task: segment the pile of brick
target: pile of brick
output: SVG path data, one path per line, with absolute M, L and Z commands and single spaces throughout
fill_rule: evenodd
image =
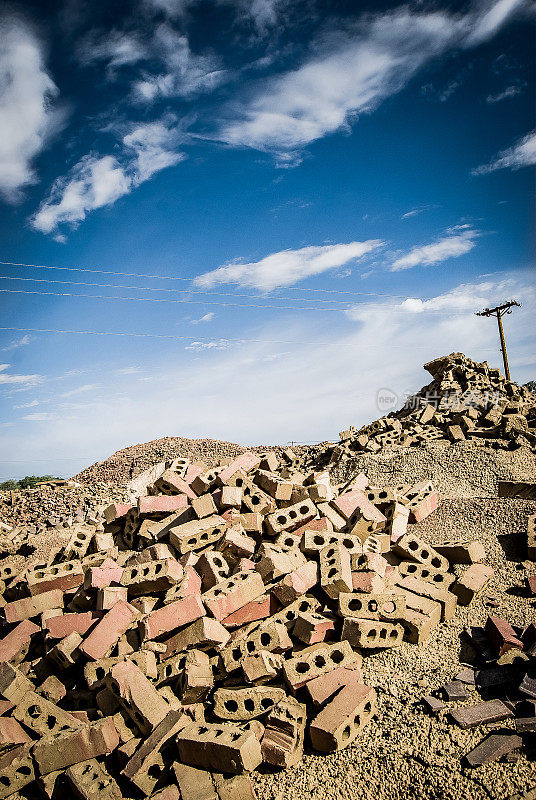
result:
M 104 507 L 115 500 L 122 500 L 128 496 L 125 492 L 101 483 L 90 487 L 75 485 L 44 484 L 32 489 L 0 491 L 0 527 L 0 534 L 9 532 L 9 536 L 18 546 L 35 535 L 56 529 L 68 529 L 81 524 L 96 521 Z M 0 553 L 15 552 L 9 545 L 7 551 L 3 546 L 6 542 L 0 537 Z
M 343 486 L 332 487 L 327 472 L 299 473 L 291 457 L 247 452 L 214 468 L 177 458 L 134 503 L 107 506 L 101 525 L 77 528 L 68 543 L 55 549 L 45 563 L 28 563 L 22 574 L 7 560 L 0 564 L 3 583 L 3 633 L 0 643 L 0 799 L 36 783 L 44 798 L 75 796 L 90 800 L 145 796 L 168 800 L 250 800 L 255 796 L 248 774 L 264 763 L 273 767 L 292 767 L 302 759 L 305 744 L 324 754 L 352 745 L 376 711 L 375 689 L 363 683 L 361 660 L 376 649 L 421 644 L 442 621 L 447 622 L 483 588 L 493 572 L 478 541 L 452 542 L 434 548 L 414 534 L 411 526 L 433 512 L 439 503 L 432 484 L 374 488 L 362 473 Z M 534 624 L 521 635 L 525 672 L 517 690 L 533 696 Z M 467 565 L 457 579 L 451 570 L 453 564 Z
M 513 761 L 519 756 L 524 744 L 524 736 L 535 735 L 536 729 L 536 624 L 529 625 L 524 631 L 515 628 L 505 620 L 495 616 L 489 616 L 484 627 L 475 626 L 465 631 L 465 637 L 477 659 L 476 669 L 472 664 L 465 665 L 452 681 L 444 685 L 431 695 L 426 696 L 421 700 L 431 713 L 436 714 L 446 710 L 451 721 L 464 730 L 514 720 L 515 729 L 500 727 L 489 732 L 464 758 L 469 767 L 476 767 L 507 757 Z M 465 704 L 476 692 L 482 697 L 477 703 Z M 450 705 L 454 700 L 464 704 L 453 709 Z
M 358 429 L 352 427 L 340 433 L 340 442 L 326 450 L 324 458 L 332 464 L 361 452 L 377 452 L 388 446 L 418 446 L 439 440 L 452 442 L 469 441 L 476 445 L 511 450 L 525 445 L 536 452 L 536 395 L 527 388 L 506 380 L 498 369 L 491 369 L 487 362 L 476 363 L 461 353 L 454 353 L 423 365 L 433 377 L 433 381 L 409 398 L 402 408 Z

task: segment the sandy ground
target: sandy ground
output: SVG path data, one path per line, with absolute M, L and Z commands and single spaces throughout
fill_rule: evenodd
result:
M 439 625 L 422 647 L 404 643 L 401 647 L 363 657 L 364 680 L 378 690 L 378 715 L 353 747 L 324 757 L 308 753 L 301 764 L 293 770 L 254 776 L 259 800 L 302 800 L 306 796 L 318 800 L 416 800 L 504 800 L 536 788 L 536 747 L 513 763 L 495 763 L 472 769 L 462 766 L 462 758 L 491 730 L 514 727 L 510 721 L 465 731 L 447 719 L 448 709 L 432 718 L 417 701 L 455 676 L 460 669 L 460 659 L 465 662 L 474 655 L 461 642 L 460 635 L 466 626 L 483 624 L 490 613 L 503 617 L 515 625 L 523 626 L 536 619 L 536 600 L 528 598 L 524 590 L 524 533 L 527 516 L 536 513 L 536 502 L 492 499 L 480 500 L 453 499 L 444 501 L 436 512 L 414 528 L 433 543 L 461 536 L 481 539 L 486 548 L 489 562 L 497 571 L 481 597 L 466 609 L 460 608 L 452 621 Z M 491 609 L 484 603 L 491 596 L 499 602 L 499 608 Z M 471 699 L 460 703 L 448 703 L 450 708 L 475 702 Z M 535 572 L 536 566 L 526 563 Z

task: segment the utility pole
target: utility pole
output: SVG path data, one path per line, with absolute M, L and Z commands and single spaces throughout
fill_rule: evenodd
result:
M 476 312 L 476 316 L 483 316 L 488 317 L 496 315 L 498 324 L 500 341 L 503 358 L 505 376 L 508 381 L 510 381 L 510 375 L 502 320 L 503 314 L 512 314 L 512 307 L 520 307 L 520 305 L 517 301 L 511 300 L 491 309 L 487 308 L 480 312 Z

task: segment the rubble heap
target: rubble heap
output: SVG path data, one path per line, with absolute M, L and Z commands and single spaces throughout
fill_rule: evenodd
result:
M 434 548 L 413 533 L 412 525 L 435 511 L 439 499 L 431 483 L 391 487 L 372 487 L 363 473 L 342 486 L 332 486 L 327 472 L 300 473 L 291 456 L 246 452 L 213 468 L 178 458 L 132 503 L 109 505 L 97 526 L 74 526 L 69 543 L 57 547 L 44 563 L 29 563 L 21 574 L 8 559 L 0 564 L 3 595 L 3 635 L 0 641 L 0 798 L 8 797 L 36 781 L 45 798 L 75 796 L 91 800 L 144 796 L 168 800 L 199 798 L 250 800 L 255 796 L 248 774 L 264 763 L 280 769 L 298 764 L 306 744 L 324 754 L 352 745 L 375 713 L 376 690 L 362 682 L 361 661 L 373 650 L 422 643 L 436 626 L 453 618 L 457 605 L 468 605 L 493 574 L 480 541 L 450 542 Z M 535 625 L 507 640 L 522 656 L 517 692 L 534 698 Z M 495 623 L 491 642 L 501 649 L 510 633 Z M 535 518 L 527 528 L 528 556 L 535 557 Z M 453 564 L 467 565 L 457 579 L 451 569 Z
M 526 445 L 536 452 L 536 394 L 504 378 L 498 369 L 491 369 L 487 362 L 476 363 L 461 353 L 453 353 L 423 365 L 433 378 L 432 382 L 408 399 L 402 408 L 358 429 L 352 427 L 340 433 L 340 442 L 324 451 L 325 460 L 334 463 L 360 452 L 377 452 L 386 447 L 423 445 L 431 441 L 442 440 L 457 442 L 468 440 L 477 445 L 510 450 Z

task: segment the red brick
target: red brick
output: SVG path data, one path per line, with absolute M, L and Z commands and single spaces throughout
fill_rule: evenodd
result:
M 102 615 L 89 611 L 80 613 L 68 613 L 48 618 L 43 627 L 47 630 L 50 637 L 56 639 L 62 639 L 74 632 L 78 633 L 83 636 L 95 625 Z
M 85 640 L 81 644 L 79 649 L 89 660 L 97 660 L 107 657 L 122 635 L 127 631 L 139 614 L 138 610 L 125 601 L 119 601 L 111 610 L 107 612 Z
M 40 631 L 40 628 L 29 620 L 23 620 L 6 636 L 0 640 L 0 661 L 13 661 L 18 664 L 26 653 L 28 649 L 32 636 Z
M 123 570 L 113 559 L 108 558 L 99 566 L 88 569 L 85 575 L 84 584 L 84 589 L 98 589 L 107 587 L 113 584 L 120 584 Z
M 264 619 L 271 615 L 273 602 L 269 595 L 265 595 L 248 603 L 241 608 L 221 620 L 222 625 L 232 628 L 239 627 L 248 623 Z
M 31 597 L 25 598 L 7 603 L 4 607 L 4 611 L 6 622 L 12 623 L 35 617 L 47 610 L 63 607 L 63 593 L 60 589 L 56 589 Z
M 157 638 L 163 634 L 171 632 L 178 628 L 189 624 L 205 615 L 205 609 L 199 595 L 190 595 L 170 603 L 157 610 L 153 611 L 141 622 L 140 626 L 143 640 Z
M 154 496 L 140 497 L 138 500 L 138 514 L 171 513 L 187 507 L 189 501 L 185 493 L 181 495 L 161 496 Z

